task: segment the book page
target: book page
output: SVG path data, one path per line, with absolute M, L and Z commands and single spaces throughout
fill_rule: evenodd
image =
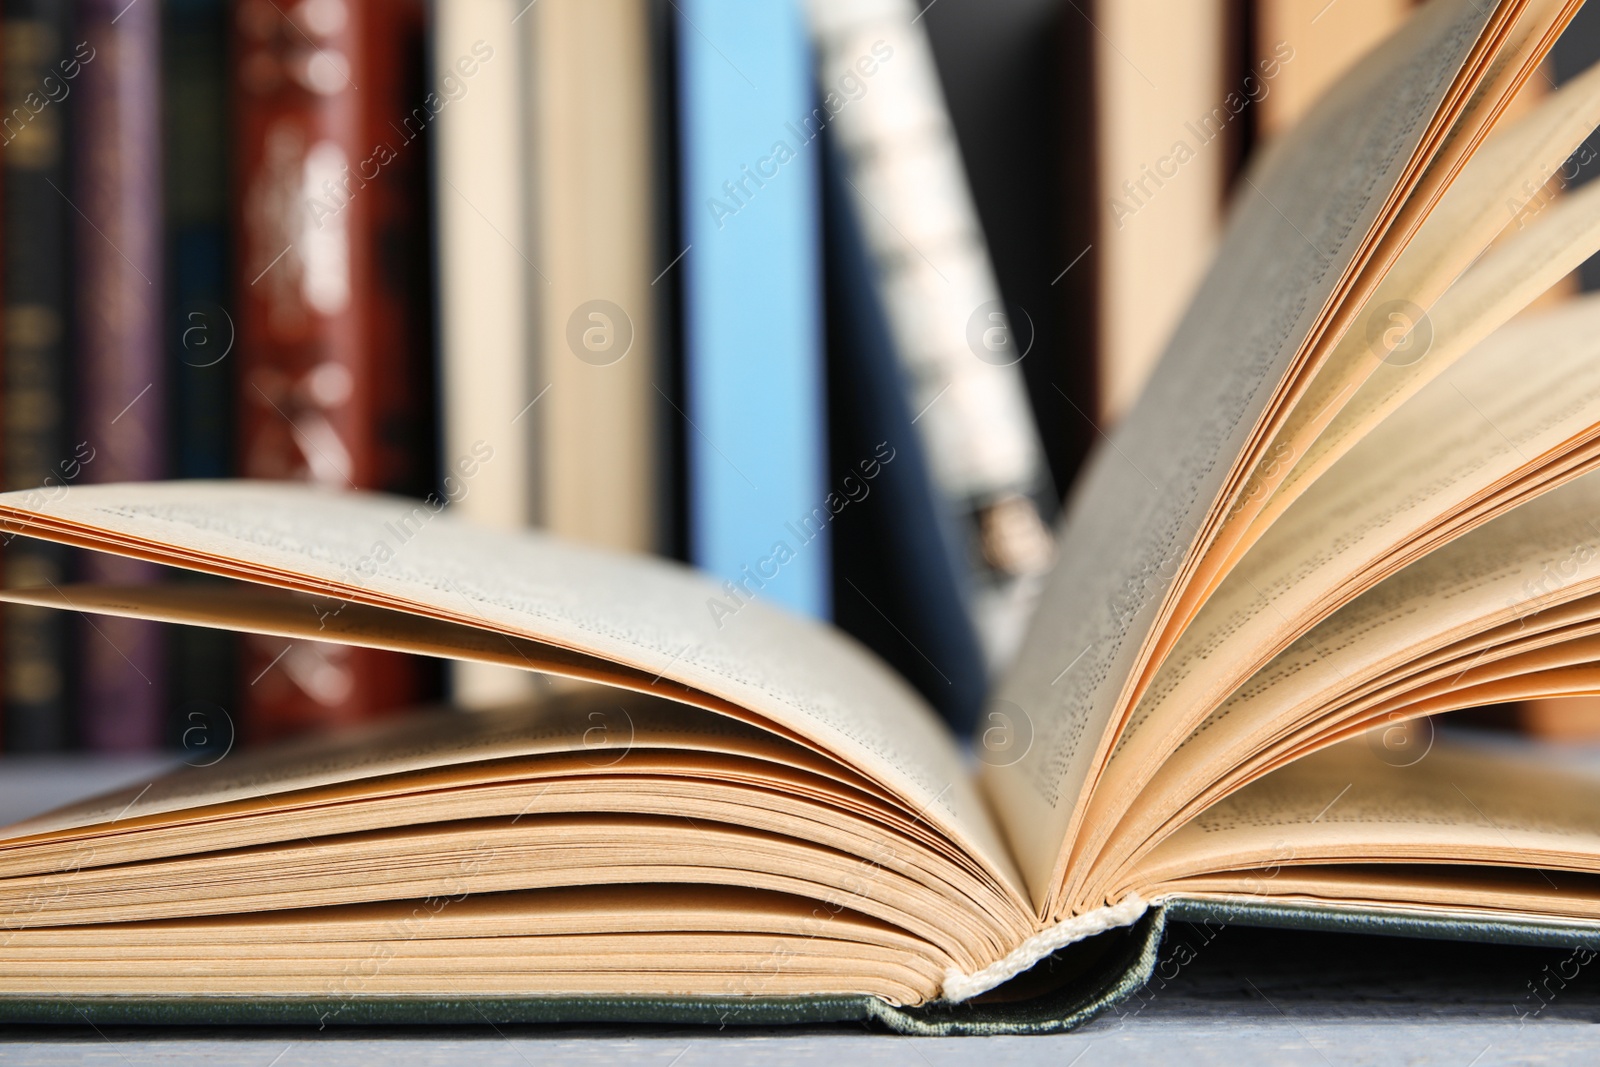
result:
M 194 807 L 182 807 L 166 815 L 123 817 L 120 810 L 142 797 L 132 790 L 105 799 L 97 811 L 86 805 L 22 824 L 9 832 L 52 824 L 59 828 L 4 841 L 0 848 L 0 876 L 42 875 L 309 839 L 481 819 L 535 819 L 547 815 L 615 813 L 678 815 L 760 827 L 861 854 L 860 842 L 892 836 L 901 843 L 895 862 L 958 866 L 967 888 L 973 888 L 974 867 L 959 850 L 904 814 L 891 800 L 843 783 L 833 763 L 805 753 L 762 744 L 763 737 L 731 737 L 702 722 L 701 728 L 647 734 L 627 748 L 561 750 L 559 744 L 572 738 L 530 736 L 523 745 L 536 753 L 510 756 L 468 763 L 431 765 L 405 772 Z M 982 912 L 1028 919 L 1015 897 L 996 906 L 992 882 Z M 160 806 L 172 802 L 171 779 L 157 779 Z M 817 804 L 828 809 L 819 819 Z
M 1383 701 L 1353 714 L 1345 714 L 1320 732 L 1324 738 L 1341 740 L 1372 728 L 1373 724 L 1398 724 L 1410 718 L 1535 698 L 1585 696 L 1600 693 L 1600 639 L 1593 636 L 1561 641 L 1553 647 L 1495 658 L 1477 666 L 1466 664 L 1465 685 L 1446 679 L 1412 689 L 1397 700 Z
M 1034 923 L 1018 898 L 999 893 L 960 858 L 945 857 L 872 816 L 829 804 L 830 798 L 785 793 L 781 778 L 768 790 L 753 781 L 689 774 L 685 759 L 678 766 L 601 776 L 576 771 L 410 797 L 337 805 L 302 814 L 246 816 L 178 828 L 186 832 L 89 838 L 48 857 L 27 849 L 0 880 L 0 902 L 9 928 L 231 914 L 427 896 L 458 883 L 447 895 L 573 885 L 705 883 L 799 891 L 821 902 L 859 887 L 851 906 L 955 949 L 966 966 L 991 962 L 1028 934 Z M 478 852 L 483 862 L 470 874 L 460 869 L 461 857 Z
M 1557 770 L 1544 764 L 1439 741 L 1425 759 L 1405 768 L 1387 764 L 1359 739 L 1296 761 L 1208 808 L 1143 860 L 1139 878 L 1153 883 L 1190 874 L 1245 868 L 1329 862 L 1413 860 L 1539 868 L 1549 872 L 1553 885 L 1560 885 L 1561 871 L 1600 872 L 1600 776 Z
M 1108 833 L 1165 757 L 1215 708 L 1321 615 L 1435 544 L 1529 496 L 1583 465 L 1559 462 L 1565 454 L 1596 459 L 1600 427 L 1600 299 L 1588 298 L 1510 325 L 1373 431 L 1296 502 L 1225 579 L 1181 637 L 1130 718 L 1092 809 Z
M 126 829 L 108 825 L 78 839 L 7 842 L 0 885 L 0 906 L 8 928 L 169 919 L 533 888 L 626 883 L 739 885 L 797 893 L 825 902 L 849 893 L 851 906 L 948 948 L 965 971 L 991 963 L 1035 929 L 1031 908 L 924 826 L 839 790 L 821 789 L 802 772 L 727 755 L 699 760 L 690 752 L 642 750 L 598 768 L 578 754 L 497 763 L 455 783 L 450 772 L 415 776 L 375 795 L 290 796 L 277 806 L 254 805 Z
M 1368 298 L 1356 320 L 1309 383 L 1231 510 L 1203 569 L 1207 576 L 1186 592 L 1186 603 L 1197 604 L 1272 519 L 1293 501 L 1297 487 L 1306 484 L 1349 449 L 1352 425 L 1368 428 L 1569 270 L 1553 252 L 1564 244 L 1573 255 L 1587 242 L 1570 233 L 1571 221 L 1514 239 L 1529 252 L 1499 249 L 1488 261 L 1474 264 L 1498 235 L 1524 223 L 1505 207 L 1544 185 L 1600 121 L 1600 64 L 1544 100 L 1534 111 L 1494 131 L 1429 213 L 1414 238 Z M 1365 384 L 1376 377 L 1378 389 Z M 1328 430 L 1337 419 L 1339 432 Z
M 1206 548 L 1169 607 L 1166 625 L 1157 636 L 1140 684 L 1145 683 L 1235 555 L 1241 524 L 1228 518 L 1248 518 L 1261 504 L 1263 496 L 1306 442 L 1286 443 L 1281 436 L 1305 404 L 1314 412 L 1305 430 L 1319 433 L 1351 394 L 1352 381 L 1337 386 L 1326 372 L 1351 334 L 1381 325 L 1386 328 L 1367 339 L 1370 349 L 1385 352 L 1397 334 L 1394 315 L 1365 316 L 1382 284 L 1418 240 L 1435 210 L 1465 211 L 1466 203 L 1446 204 L 1451 187 L 1468 177 L 1463 172 L 1495 123 L 1508 114 L 1578 5 L 1570 0 L 1532 0 L 1525 4 L 1501 4 L 1455 83 L 1466 96 L 1449 100 L 1434 119 L 1413 162 L 1418 171 L 1413 182 L 1408 177 L 1375 231 L 1373 249 L 1327 309 L 1327 318 L 1308 341 L 1269 416 L 1260 424 L 1249 455 L 1242 458 L 1226 493 L 1227 504 L 1211 515 Z M 1321 408 L 1312 397 L 1325 384 L 1335 389 Z M 1443 274 L 1430 268 L 1425 272 L 1438 284 Z
M 7 931 L 0 990 L 13 994 L 37 993 L 40 969 L 49 968 L 54 994 L 176 996 L 310 996 L 305 1023 L 341 1022 L 350 1000 L 389 994 L 457 999 L 474 996 L 681 994 L 686 988 L 730 996 L 805 996 L 877 994 L 898 1003 L 932 999 L 952 958 L 926 941 L 846 908 L 826 911 L 801 896 L 715 886 L 590 886 L 581 888 L 471 895 L 148 923 Z M 182 971 L 153 961 L 187 960 Z
M 685 686 L 752 712 L 816 744 L 889 789 L 912 811 L 959 840 L 1003 880 L 1015 886 L 1017 878 L 952 738 L 910 688 L 851 640 L 808 621 L 770 608 L 756 599 L 759 579 L 804 544 L 753 562 L 746 586 L 717 587 L 679 565 L 574 546 L 536 533 L 494 531 L 457 522 L 439 504 L 258 482 L 185 482 L 72 488 L 47 501 L 40 492 L 0 494 L 0 517 L 7 529 L 311 593 L 308 618 L 336 618 L 346 603 L 391 608 L 532 641 Z
M 1256 776 L 1276 762 L 1267 746 L 1282 738 L 1282 749 L 1293 748 L 1296 728 L 1312 729 L 1345 694 L 1358 693 L 1375 681 L 1435 666 L 1430 654 L 1451 649 L 1451 659 L 1465 660 L 1453 674 L 1456 684 L 1473 685 L 1472 668 L 1486 661 L 1487 640 L 1473 645 L 1475 635 L 1497 636 L 1500 642 L 1548 629 L 1572 631 L 1600 605 L 1592 597 L 1600 588 L 1600 475 L 1584 476 L 1500 517 L 1418 560 L 1340 609 L 1278 655 L 1176 747 L 1104 851 L 1099 870 L 1104 878 L 1153 840 L 1164 826 Z
M 1542 871 L 1472 866 L 1386 863 L 1373 865 L 1276 865 L 1261 869 L 1185 877 L 1141 894 L 1168 893 L 1187 899 L 1215 899 L 1218 919 L 1230 915 L 1234 901 L 1270 899 L 1276 901 L 1313 904 L 1336 913 L 1343 907 L 1380 908 L 1388 915 L 1436 916 L 1441 912 L 1470 921 L 1510 918 L 1529 926 L 1554 926 L 1553 919 L 1600 919 L 1600 878 L 1567 872 L 1557 877 Z
M 1299 456 L 1251 527 L 1257 535 L 1287 509 L 1307 486 L 1356 444 L 1370 430 L 1492 332 L 1532 304 L 1600 249 L 1600 194 L 1586 186 L 1537 216 L 1527 228 L 1510 236 L 1490 250 L 1431 305 L 1423 309 L 1413 300 L 1409 306 L 1423 316 L 1407 322 L 1405 330 L 1416 330 L 1417 352 L 1393 353 L 1378 360 L 1366 355 L 1371 370 L 1313 442 L 1293 453 Z
M 825 776 L 852 789 L 875 792 L 868 780 L 855 778 L 828 759 L 760 728 L 671 701 L 595 686 L 525 707 L 490 709 L 466 716 L 443 712 L 420 714 L 236 753 L 209 763 L 206 752 L 164 777 L 99 796 L 4 827 L 0 843 L 0 874 L 10 872 L 11 853 L 41 834 L 58 840 L 138 830 L 173 822 L 161 817 L 181 813 L 184 821 L 311 803 L 312 792 L 369 801 L 395 788 L 397 776 L 443 775 L 452 783 L 498 771 L 501 762 L 577 754 L 592 773 L 628 770 L 654 753 L 736 756 L 763 760 Z
M 1018 661 L 998 691 L 996 709 L 1017 709 L 1032 726 L 1028 755 L 1009 767 L 986 767 L 984 780 L 1037 902 L 1044 906 L 1056 883 L 1083 795 L 1143 667 L 1148 644 L 1179 577 L 1190 567 L 1204 527 L 1279 390 L 1403 182 L 1417 179 L 1413 160 L 1444 101 L 1461 99 L 1457 77 L 1496 12 L 1459 0 L 1432 4 L 1355 72 L 1299 130 L 1281 141 L 1269 164 L 1247 176 L 1217 258 L 1143 397 L 1087 466 L 1060 526 L 1058 560 Z

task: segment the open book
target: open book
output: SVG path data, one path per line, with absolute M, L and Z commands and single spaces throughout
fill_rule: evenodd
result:
M 215 575 L 216 583 L 6 590 L 16 602 L 501 663 L 589 682 L 529 710 L 446 715 L 229 758 L 7 829 L 0 843 L 0 1018 L 208 1019 L 878 1019 L 905 1030 L 1046 1029 L 1075 1023 L 1149 976 L 1163 917 L 1206 915 L 1537 941 L 1600 929 L 1600 782 L 1484 749 L 1424 743 L 1417 717 L 1511 698 L 1600 692 L 1600 386 L 1600 299 L 1520 313 L 1600 245 L 1600 182 L 1532 211 L 1532 198 L 1600 119 L 1600 70 L 1576 79 L 1510 125 L 1496 121 L 1577 7 L 1568 0 L 1432 0 L 1245 178 L 1221 252 L 1144 397 L 1093 460 L 1059 528 L 1059 560 L 1017 661 L 993 695 L 971 760 L 911 690 L 848 639 L 674 566 L 476 528 L 427 503 L 248 482 L 103 486 L 0 495 L 0 522 L 9 532 Z

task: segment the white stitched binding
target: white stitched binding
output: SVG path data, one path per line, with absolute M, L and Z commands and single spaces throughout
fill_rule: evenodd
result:
M 949 1002 L 960 1002 L 987 991 L 1028 970 L 1035 964 L 1061 948 L 1113 928 L 1131 925 L 1147 911 L 1148 903 L 1134 893 L 1115 904 L 1064 921 L 1029 938 L 1001 960 L 969 975 L 952 968 L 946 971 L 943 984 L 943 998 Z

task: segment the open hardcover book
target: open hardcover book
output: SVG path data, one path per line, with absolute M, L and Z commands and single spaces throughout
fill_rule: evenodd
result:
M 8 828 L 0 841 L 0 1019 L 264 1021 L 627 1019 L 730 1021 L 872 1018 L 905 1031 L 1047 1030 L 1077 1023 L 1149 977 L 1165 918 L 1322 925 L 1541 942 L 1600 932 L 1600 781 L 1465 744 L 1427 746 L 1411 720 L 1469 706 L 1542 695 L 1600 693 L 1600 314 L 1597 298 L 1530 312 L 1526 306 L 1600 246 L 1600 182 L 1546 202 L 1538 192 L 1600 120 L 1600 70 L 1576 79 L 1512 122 L 1497 121 L 1578 6 L 1567 0 L 1431 0 L 1244 179 L 1220 253 L 1143 399 L 1092 460 L 1058 530 L 1058 560 L 1024 644 L 967 751 L 898 677 L 846 638 L 672 565 L 471 527 L 431 503 L 247 482 L 94 486 L 0 496 L 6 531 L 213 575 L 214 583 L 6 590 L 11 601 L 505 664 L 584 681 L 529 709 L 437 715 L 230 757 Z

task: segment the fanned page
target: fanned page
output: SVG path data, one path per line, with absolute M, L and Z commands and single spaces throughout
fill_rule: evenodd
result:
M 954 743 L 924 703 L 884 667 L 847 638 L 711 584 L 677 565 L 572 546 L 534 533 L 509 534 L 473 527 L 421 502 L 250 481 L 75 487 L 46 502 L 36 493 L 0 494 L 0 520 L 7 529 L 311 594 L 290 606 L 269 597 L 215 597 L 200 610 L 180 591 L 157 604 L 133 590 L 82 593 L 101 601 L 86 604 L 69 589 L 42 591 L 34 601 L 315 637 L 328 628 L 345 639 L 359 639 L 358 629 L 405 637 L 394 645 L 599 679 L 760 720 L 818 747 L 888 789 L 918 818 L 948 834 L 1005 885 L 1021 884 Z M 355 628 L 339 622 L 344 611 L 374 611 Z M 443 624 L 433 627 L 396 617 L 401 612 Z
M 1145 858 L 1118 890 L 1155 898 L 1166 896 L 1274 899 L 1517 917 L 1535 921 L 1552 917 L 1600 920 L 1600 775 L 1580 769 L 1552 768 L 1547 761 L 1469 743 L 1440 741 L 1424 760 L 1399 767 L 1374 758 L 1372 747 L 1358 739 L 1300 760 L 1204 811 Z
M 1147 817 L 1153 806 L 1142 790 L 1156 777 L 1169 753 L 1248 681 L 1259 688 L 1270 659 L 1331 610 L 1399 567 L 1424 572 L 1438 563 L 1432 549 L 1512 507 L 1595 467 L 1600 425 L 1600 301 L 1592 297 L 1514 323 L 1497 333 L 1366 436 L 1291 506 L 1223 581 L 1182 635 L 1125 727 L 1091 809 L 1099 845 L 1135 806 Z M 1265 703 L 1248 716 L 1259 728 L 1272 722 Z
M 1223 524 L 1343 336 L 1366 327 L 1362 311 L 1578 5 L 1559 2 L 1480 4 L 1468 0 L 1434 0 L 1364 62 L 1243 180 L 1219 255 L 1140 402 L 1093 457 L 1061 523 L 1058 562 L 1019 660 L 997 691 L 995 710 L 1032 723 L 1033 746 L 1017 764 L 984 768 L 984 782 L 1037 905 L 1057 918 L 1094 902 L 1068 900 L 1110 825 L 1084 823 L 1117 740 L 1201 600 L 1184 600 L 1192 584 L 1201 592 L 1219 576 L 1211 550 Z M 1323 427 L 1350 393 L 1345 390 L 1307 425 Z M 1450 270 L 1414 269 L 1442 287 Z M 1468 263 L 1450 249 L 1444 261 Z
M 1408 767 L 1428 760 L 1425 735 L 1408 733 L 1402 724 L 1417 715 L 1549 692 L 1594 691 L 1600 631 L 1600 535 L 1592 518 L 1600 509 L 1600 474 L 1589 473 L 1493 520 L 1409 565 L 1334 613 L 1278 655 L 1176 744 L 1145 786 L 1139 805 L 1124 818 L 1102 860 L 1103 878 L 1116 882 L 1202 810 L 1259 777 L 1293 765 L 1293 759 L 1377 725 L 1381 731 L 1361 742 L 1369 759 Z M 1589 351 L 1600 348 L 1591 334 Z
M 1030 934 L 1032 911 L 881 786 L 793 739 L 681 702 L 588 685 L 530 707 L 414 716 L 340 737 L 243 752 L 9 828 L 0 845 L 0 911 L 5 914 L 0 995 L 287 996 L 332 1011 L 346 998 L 568 995 L 875 995 L 898 1004 L 937 996 L 947 973 L 979 970 Z

